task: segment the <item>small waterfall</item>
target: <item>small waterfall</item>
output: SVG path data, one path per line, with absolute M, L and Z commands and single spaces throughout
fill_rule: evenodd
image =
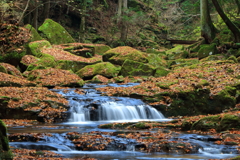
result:
M 85 106 L 80 104 L 76 101 L 72 101 L 70 105 L 71 105 L 71 117 L 70 121 L 75 122 L 83 121 L 98 120 L 105 120 L 109 121 L 114 120 L 131 120 L 152 119 L 164 119 L 164 116 L 154 108 L 148 105 L 137 105 L 133 106 L 121 104 L 122 103 L 112 102 L 106 102 L 99 105 L 98 108 L 95 108 L 90 105 Z

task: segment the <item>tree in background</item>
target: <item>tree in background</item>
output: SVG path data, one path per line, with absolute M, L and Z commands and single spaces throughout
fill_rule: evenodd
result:
M 200 3 L 201 1 L 200 5 L 201 5 L 200 9 L 201 21 L 201 36 L 205 39 L 207 43 L 211 43 L 215 37 L 216 35 L 216 29 L 213 24 L 211 18 L 209 10 L 209 5 L 208 0 L 201 0 Z
M 228 18 L 219 4 L 220 3 L 216 0 L 212 0 L 212 2 L 216 9 L 218 13 L 221 17 L 231 32 L 232 32 L 234 36 L 235 42 L 238 42 L 239 44 L 240 40 L 240 31 L 236 25 Z

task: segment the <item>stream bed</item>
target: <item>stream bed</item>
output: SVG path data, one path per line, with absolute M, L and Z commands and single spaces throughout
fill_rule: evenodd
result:
M 13 127 L 8 130 L 9 134 L 21 133 L 26 135 L 24 136 L 25 142 L 20 141 L 10 142 L 10 145 L 17 148 L 22 148 L 42 150 L 50 150 L 63 155 L 64 157 L 77 159 L 85 156 L 102 160 L 138 160 L 167 159 L 191 160 L 192 159 L 225 159 L 237 156 L 237 151 L 234 146 L 226 145 L 220 145 L 214 144 L 215 139 L 209 135 L 204 135 L 181 133 L 175 134 L 166 140 L 173 142 L 177 142 L 177 144 L 186 143 L 194 147 L 189 154 L 182 153 L 180 146 L 175 147 L 171 144 L 166 142 L 167 145 L 160 147 L 168 147 L 168 152 L 142 152 L 141 149 L 145 147 L 134 139 L 122 135 L 125 134 L 147 134 L 149 135 L 143 138 L 151 138 L 151 136 L 159 133 L 159 130 L 148 131 L 144 130 L 124 130 L 102 129 L 98 128 L 99 125 L 115 122 L 161 121 L 170 121 L 154 108 L 146 104 L 139 99 L 135 99 L 126 97 L 113 97 L 103 96 L 94 88 L 107 86 L 105 85 L 89 84 L 81 88 L 81 94 L 75 92 L 74 88 L 67 91 L 59 89 L 54 91 L 61 94 L 69 100 L 70 107 L 69 112 L 69 121 L 60 124 L 40 125 L 28 127 Z M 83 137 L 93 137 L 94 145 L 88 141 L 88 144 L 84 147 L 75 143 L 73 143 L 76 139 L 71 140 L 71 138 L 81 135 Z M 126 87 L 139 84 L 134 83 L 132 84 L 121 85 L 115 84 L 108 84 L 108 86 L 121 87 Z M 174 152 L 169 152 L 169 148 L 173 148 Z M 35 133 L 34 137 L 28 133 Z M 97 150 L 98 146 L 103 148 Z M 161 131 L 162 132 L 169 132 L 167 131 Z

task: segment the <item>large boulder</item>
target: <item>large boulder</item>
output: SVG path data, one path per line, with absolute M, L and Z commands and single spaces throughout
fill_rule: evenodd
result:
M 33 81 L 39 85 L 44 86 L 52 87 L 53 86 L 61 86 L 78 87 L 82 87 L 84 83 L 84 81 L 79 77 L 75 74 L 70 71 L 66 70 L 56 69 L 52 68 L 49 68 L 45 69 L 37 69 L 30 72 L 24 73 L 28 76 L 28 80 Z
M 124 62 L 124 61 L 128 59 L 131 60 L 138 61 L 136 62 L 148 63 L 148 59 L 146 55 L 143 53 L 131 47 L 125 46 L 122 46 L 112 49 L 109 50 L 103 54 L 103 61 L 108 61 L 114 64 L 118 65 L 122 65 Z
M 57 63 L 56 68 L 67 70 L 71 70 L 74 72 L 76 72 L 81 69 L 87 65 L 91 65 L 97 63 L 102 62 L 102 57 L 98 56 L 97 55 L 90 58 L 88 58 L 80 56 L 75 55 L 67 51 L 65 51 L 61 48 L 59 46 L 55 46 L 52 48 L 46 48 L 42 49 L 42 53 L 45 54 L 53 56 L 56 62 Z
M 156 69 L 150 65 L 148 64 L 146 64 L 139 62 L 127 59 L 128 60 L 125 60 L 122 66 L 120 73 L 123 76 L 153 76 L 155 73 Z
M 99 63 L 91 65 L 86 66 L 78 71 L 76 74 L 80 77 L 84 79 L 90 79 L 97 75 L 101 75 L 105 77 L 110 78 L 117 76 L 119 72 L 119 67 L 114 66 L 114 65 L 109 62 L 101 62 L 103 63 Z
M 10 150 L 8 138 L 7 134 L 7 130 L 6 126 L 2 120 L 0 120 L 0 159 L 9 159 L 9 160 L 13 158 L 13 156 Z
M 41 34 L 41 36 L 45 38 L 52 44 L 59 44 L 70 43 L 74 43 L 75 41 L 67 31 L 58 23 L 50 19 L 46 19 L 42 25 L 38 28 L 38 30 Z

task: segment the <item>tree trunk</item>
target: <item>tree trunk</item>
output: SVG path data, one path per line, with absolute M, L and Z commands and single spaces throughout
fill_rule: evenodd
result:
M 226 15 L 223 10 L 220 6 L 217 0 L 212 0 L 212 2 L 216 9 L 218 13 L 221 17 L 225 23 L 231 31 L 233 33 L 235 40 L 235 42 L 240 43 L 240 31 L 235 24 L 231 22 L 231 21 Z
M 121 38 L 120 36 L 121 41 L 126 42 L 127 38 L 127 35 L 128 29 L 126 20 L 124 20 L 124 17 L 122 17 L 122 21 L 121 34 Z M 124 11 L 122 15 L 123 16 L 125 16 L 126 15 L 127 7 L 128 7 L 127 4 L 128 0 L 123 0 L 123 11 Z
M 240 1 L 239 0 L 235 0 L 236 5 L 237 3 L 238 10 L 237 14 L 239 15 L 240 13 Z
M 117 16 L 117 21 L 118 23 L 121 19 L 122 11 L 123 0 L 118 0 L 118 10 L 117 14 L 118 18 Z
M 86 28 L 86 14 L 87 0 L 83 0 L 82 9 L 82 13 L 81 18 L 80 29 L 79 40 L 82 44 L 85 40 L 85 36 Z
M 49 18 L 50 6 L 50 0 L 44 0 L 44 19 L 45 19 Z
M 207 43 L 211 43 L 215 37 L 216 33 L 216 29 L 213 25 L 210 15 L 208 4 L 208 0 L 202 0 L 200 1 L 201 3 L 200 9 L 201 15 L 201 36 L 205 39 Z
M 33 13 L 33 26 L 36 30 L 38 27 L 38 0 L 34 0 L 34 8 L 35 6 Z

